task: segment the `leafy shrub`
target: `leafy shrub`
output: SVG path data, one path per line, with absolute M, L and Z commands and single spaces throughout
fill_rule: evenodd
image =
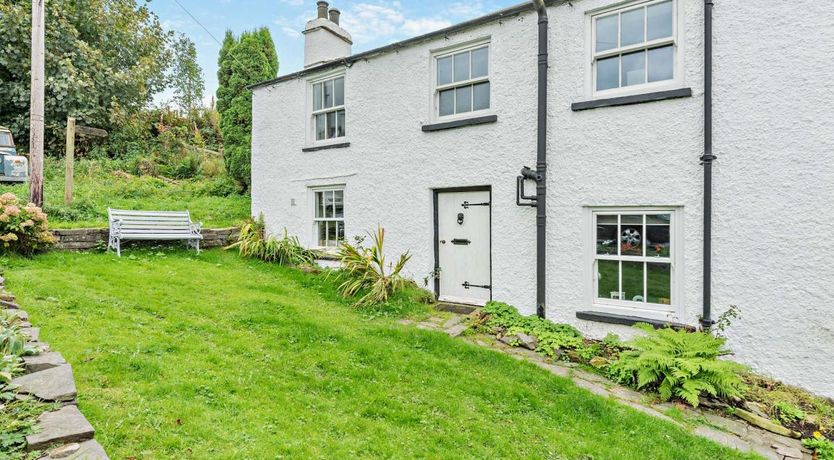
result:
M 345 297 L 351 297 L 364 292 L 356 304 L 360 306 L 383 303 L 387 302 L 391 295 L 403 291 L 410 282 L 401 276 L 402 270 L 411 257 L 408 252 L 401 254 L 395 265 L 391 263 L 386 265 L 386 259 L 384 253 L 384 242 L 385 230 L 380 226 L 375 234 L 370 235 L 374 243 L 370 248 L 363 247 L 360 240 L 355 244 L 343 243 L 339 249 L 339 256 L 343 269 L 341 273 L 347 278 L 339 287 L 340 293 Z
M 537 341 L 537 351 L 553 356 L 559 350 L 580 348 L 584 343 L 582 334 L 572 326 L 566 324 L 554 323 L 535 316 L 522 316 L 515 307 L 502 302 L 491 301 L 483 308 L 482 313 L 489 316 L 484 325 L 492 332 L 502 331 L 506 334 L 516 334 L 520 332 L 535 337 Z
M 54 236 L 49 232 L 47 216 L 40 208 L 31 203 L 21 207 L 16 196 L 10 193 L 0 194 L 0 244 L 0 252 L 10 252 L 27 255 L 31 255 L 35 253 L 46 249 L 55 242 Z
M 783 423 L 789 423 L 801 420 L 805 418 L 805 412 L 800 408 L 793 404 L 782 401 L 776 401 L 773 405 L 778 419 Z
M 237 242 L 225 249 L 238 248 L 240 256 L 256 258 L 268 262 L 292 266 L 296 265 L 311 264 L 314 259 L 313 253 L 299 244 L 298 239 L 293 236 L 289 236 L 285 228 L 283 238 L 278 239 L 271 235 L 266 235 L 264 218 L 261 213 L 258 219 L 247 223 L 241 229 L 240 236 Z
M 70 205 L 62 204 L 45 204 L 43 209 L 46 214 L 52 217 L 53 221 L 65 221 L 63 222 L 73 221 L 94 220 L 105 213 L 97 211 L 95 204 L 90 199 L 82 197 L 73 201 Z
M 813 438 L 804 439 L 802 443 L 805 447 L 814 450 L 816 460 L 834 460 L 834 443 L 821 435 L 819 432 L 815 432 Z
M 22 332 L 21 327 L 22 321 L 16 312 L 0 311 L 0 400 L 8 401 L 14 399 L 14 393 L 8 386 L 11 382 L 14 376 L 22 373 L 24 369 L 21 356 L 36 354 L 36 350 L 27 345 L 27 336 Z
M 738 373 L 743 369 L 742 365 L 717 358 L 730 353 L 724 348 L 725 340 L 705 332 L 690 332 L 668 328 L 656 329 L 644 324 L 634 326 L 644 331 L 647 335 L 638 337 L 626 343 L 629 348 L 621 353 L 618 359 L 609 365 L 609 375 L 622 383 L 633 385 L 640 389 L 656 389 L 664 401 L 675 397 L 679 398 L 697 408 L 701 395 L 706 394 L 716 397 L 739 397 L 742 393 L 742 382 Z

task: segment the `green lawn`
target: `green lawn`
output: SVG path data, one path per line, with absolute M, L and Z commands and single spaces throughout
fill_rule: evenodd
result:
M 193 220 L 202 222 L 205 227 L 224 227 L 237 225 L 248 217 L 250 212 L 250 198 L 236 193 L 235 188 L 222 174 L 218 177 L 210 178 L 182 179 L 172 182 L 149 176 L 131 176 L 123 174 L 130 164 L 126 161 L 108 160 L 104 161 L 86 160 L 78 161 L 75 166 L 74 202 L 70 205 L 64 205 L 64 177 L 63 162 L 48 157 L 45 163 L 44 176 L 45 210 L 49 217 L 51 228 L 107 227 L 107 208 L 151 210 L 190 210 Z M 25 202 L 28 198 L 28 184 L 0 184 L 0 193 L 12 192 Z
M 749 458 L 691 435 L 681 429 L 596 396 L 530 364 L 444 335 L 397 324 L 393 317 L 358 312 L 336 296 L 330 279 L 239 258 L 234 254 L 215 250 L 202 253 L 130 251 L 121 260 L 110 254 L 53 252 L 31 259 L 2 259 L 10 289 L 15 292 L 46 340 L 73 365 L 79 389 L 79 406 L 97 429 L 97 437 L 114 459 L 210 458 L 215 459 L 328 458 L 524 458 L 585 459 L 717 459 Z M 415 306 L 401 301 L 399 305 L 413 313 Z

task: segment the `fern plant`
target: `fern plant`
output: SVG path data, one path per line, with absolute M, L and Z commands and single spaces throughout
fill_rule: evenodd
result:
M 343 269 L 342 273 L 346 279 L 338 288 L 343 297 L 352 297 L 364 292 L 356 303 L 357 306 L 362 306 L 387 302 L 392 294 L 402 291 L 407 286 L 408 282 L 401 274 L 404 267 L 411 257 L 408 251 L 400 255 L 396 263 L 386 263 L 384 248 L 385 231 L 380 225 L 375 234 L 370 234 L 373 244 L 367 248 L 360 243 L 355 244 L 343 243 L 339 249 L 339 256 Z
M 256 258 L 268 262 L 290 266 L 312 264 L 314 260 L 314 253 L 300 245 L 296 236 L 289 236 L 285 227 L 283 237 L 279 239 L 266 234 L 264 217 L 261 213 L 257 220 L 250 221 L 242 227 L 238 241 L 226 247 L 226 249 L 238 248 L 240 256 Z
M 683 400 L 694 407 L 698 406 L 702 395 L 707 394 L 714 397 L 741 397 L 743 386 L 739 373 L 744 367 L 736 363 L 718 358 L 730 354 L 725 347 L 725 339 L 703 332 L 690 332 L 668 328 L 656 329 L 644 324 L 634 326 L 647 333 L 626 343 L 628 348 L 608 367 L 609 375 L 622 383 L 634 385 L 639 389 L 656 389 L 664 401 L 675 397 Z

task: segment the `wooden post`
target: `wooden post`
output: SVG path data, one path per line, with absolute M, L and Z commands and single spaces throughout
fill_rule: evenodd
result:
M 30 201 L 38 206 L 43 206 L 43 165 L 44 143 L 44 57 L 45 51 L 44 0 L 32 0 L 31 92 L 30 97 L 30 140 L 29 144 L 30 154 Z
M 67 117 L 66 140 L 66 149 L 65 172 L 65 191 L 64 202 L 68 205 L 72 203 L 73 195 L 74 177 L 74 158 L 75 138 L 76 120 L 72 117 Z

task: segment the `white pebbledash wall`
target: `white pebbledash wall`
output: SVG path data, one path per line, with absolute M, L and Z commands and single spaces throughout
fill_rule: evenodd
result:
M 522 165 L 535 166 L 536 64 L 536 16 L 532 10 L 520 15 L 463 30 L 354 63 L 345 73 L 348 148 L 302 152 L 308 145 L 308 80 L 336 69 L 329 69 L 254 90 L 252 214 L 263 213 L 272 233 L 285 228 L 311 246 L 315 244 L 311 186 L 344 185 L 347 235 L 361 235 L 381 224 L 387 229 L 387 253 L 412 252 L 408 274 L 420 283 L 433 269 L 433 188 L 492 185 L 493 299 L 510 302 L 527 315 L 535 312 L 535 210 L 515 205 L 515 177 Z M 714 135 L 715 152 L 713 290 L 714 317 L 734 303 L 743 312 L 727 332 L 736 359 L 764 373 L 834 398 L 834 236 L 832 232 L 834 189 L 834 88 L 829 69 L 834 40 L 831 4 L 807 0 L 785 4 L 715 0 Z M 548 143 L 548 260 L 547 315 L 550 320 L 571 323 L 597 338 L 612 331 L 628 337 L 630 328 L 575 319 L 577 311 L 589 310 L 591 267 L 586 252 L 588 206 L 678 206 L 682 210 L 684 239 L 683 308 L 677 320 L 695 325 L 701 311 L 703 170 L 698 161 L 703 149 L 703 1 L 678 0 L 683 13 L 681 46 L 684 70 L 683 86 L 692 88 L 694 97 L 626 106 L 571 112 L 571 103 L 587 99 L 586 12 L 615 3 L 610 0 L 584 0 L 550 6 L 550 49 Z M 421 124 L 431 123 L 431 50 L 490 37 L 491 104 L 497 123 L 433 132 L 421 132 Z

